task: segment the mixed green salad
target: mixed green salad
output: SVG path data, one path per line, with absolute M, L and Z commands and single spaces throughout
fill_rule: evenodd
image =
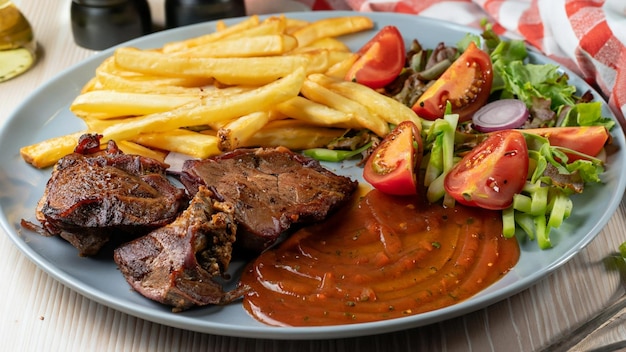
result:
M 424 185 L 429 203 L 441 202 L 448 207 L 458 203 L 502 211 L 504 237 L 513 237 L 517 233 L 536 241 L 541 249 L 551 248 L 550 230 L 559 227 L 572 212 L 572 195 L 583 192 L 586 183 L 600 183 L 604 167 L 603 154 L 604 146 L 611 141 L 610 132 L 616 121 L 603 115 L 601 102 L 594 101 L 591 92 L 579 93 L 565 72 L 553 63 L 538 64 L 529 62 L 527 45 L 522 40 L 502 40 L 486 22 L 481 35 L 468 34 L 454 46 L 440 45 L 435 49 L 423 48 L 416 39 L 406 51 L 401 70 L 384 87 L 371 87 L 413 108 L 423 124 L 418 130 L 399 124 L 390 135 L 394 141 L 378 140 L 349 132 L 327 149 L 307 150 L 305 154 L 321 160 L 339 161 L 363 154 L 364 178 L 375 187 L 392 194 L 413 194 L 417 184 Z M 405 156 L 400 156 L 398 144 L 401 140 L 410 141 L 403 147 L 408 150 Z M 383 45 L 397 39 L 382 38 L 373 38 Z M 368 85 L 354 75 L 349 79 Z M 403 134 L 409 134 L 411 138 L 399 138 Z

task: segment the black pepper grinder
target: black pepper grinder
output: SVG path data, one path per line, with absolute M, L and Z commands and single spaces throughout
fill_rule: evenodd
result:
M 152 23 L 150 10 L 147 0 L 72 0 L 71 7 L 71 15 L 72 31 L 76 44 L 88 49 L 101 50 L 137 37 L 150 33 L 152 29 Z
M 246 16 L 245 0 L 165 0 L 165 8 L 166 28 L 172 28 L 207 21 L 215 20 L 232 17 Z

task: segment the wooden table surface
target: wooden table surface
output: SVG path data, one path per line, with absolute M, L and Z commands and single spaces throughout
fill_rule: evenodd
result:
M 56 281 L 23 255 L 4 232 L 0 236 L 0 281 L 5 295 L 0 305 L 0 350 L 15 351 L 364 351 L 372 350 L 405 351 L 529 351 L 539 349 L 593 316 L 621 292 L 618 273 L 607 270 L 601 263 L 616 250 L 620 243 L 626 240 L 626 207 L 623 201 L 608 224 L 592 242 L 571 260 L 545 279 L 518 294 L 486 308 L 457 318 L 426 326 L 385 334 L 354 338 L 302 341 L 282 341 L 218 336 L 182 330 L 133 317 L 87 299 Z M 43 54 L 36 66 L 25 74 L 0 85 L 0 121 L 4 122 L 24 99 L 38 87 L 65 69 L 96 53 L 74 45 L 71 32 L 69 14 L 70 0 L 17 0 L 18 4 L 33 26 Z M 163 21 L 163 0 L 151 0 L 154 21 Z M 622 327 L 611 332 L 604 342 L 626 338 L 626 330 Z

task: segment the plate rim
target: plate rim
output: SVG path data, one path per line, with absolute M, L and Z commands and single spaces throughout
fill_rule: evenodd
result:
M 193 327 L 189 324 L 185 315 L 168 315 L 168 319 L 164 319 L 161 311 L 146 311 L 144 306 L 126 306 L 108 294 L 81 283 L 75 278 L 56 267 L 28 245 L 21 235 L 21 229 L 17 229 L 9 222 L 4 207 L 0 203 L 0 222 L 4 230 L 21 252 L 39 268 L 64 285 L 86 297 L 106 306 L 130 315 L 156 323 L 187 330 L 235 337 L 292 339 L 318 339 L 352 337 L 390 332 L 434 323 L 466 314 L 500 301 L 526 289 L 550 274 L 570 260 L 593 240 L 607 224 L 619 206 L 626 186 L 626 176 L 621 176 L 618 181 L 617 188 L 610 200 L 608 207 L 602 216 L 576 246 L 565 251 L 558 261 L 553 262 L 542 271 L 525 277 L 517 281 L 515 287 L 508 287 L 481 295 L 451 306 L 413 316 L 375 322 L 346 325 L 336 325 L 320 327 L 276 327 L 264 325 L 252 326 L 241 329 L 208 322 Z M 162 36 L 166 33 L 181 33 L 215 25 L 215 21 L 203 23 L 155 33 L 126 42 L 98 53 L 61 71 L 34 91 L 5 119 L 0 127 L 0 137 L 5 135 L 18 116 L 34 98 L 80 68 L 92 65 L 111 55 L 116 47 L 138 45 Z M 370 17 L 378 23 L 382 19 L 396 19 L 401 18 L 411 21 L 420 21 L 446 27 L 456 31 L 477 32 L 477 29 L 454 23 L 415 15 L 375 12 L 377 13 L 358 13 Z M 318 18 L 354 15 L 352 11 L 316 11 L 314 12 L 291 12 L 286 16 Z M 626 175 L 626 155 L 623 150 L 618 151 L 621 162 L 620 175 Z M 617 138 L 621 147 L 626 144 L 621 127 L 617 122 Z M 224 20 L 227 23 L 236 22 L 245 17 Z M 575 75 L 571 70 L 561 67 L 564 72 Z M 589 87 L 597 97 L 601 97 L 597 91 Z M 552 61 L 537 52 L 533 55 L 541 55 L 542 59 Z M 612 118 L 617 121 L 613 112 L 609 111 Z M 264 18 L 275 14 L 258 16 Z M 607 101 L 601 100 L 605 106 Z M 4 171 L 2 166 L 0 172 Z

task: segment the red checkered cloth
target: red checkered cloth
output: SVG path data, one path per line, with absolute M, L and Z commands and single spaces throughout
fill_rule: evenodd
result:
M 486 18 L 493 24 L 498 33 L 515 38 L 522 38 L 547 56 L 574 71 L 601 92 L 622 124 L 626 126 L 624 118 L 626 114 L 626 0 L 368 0 L 298 0 L 315 10 L 337 10 L 378 11 L 412 13 L 427 17 L 436 18 L 470 26 L 478 27 L 481 20 Z

